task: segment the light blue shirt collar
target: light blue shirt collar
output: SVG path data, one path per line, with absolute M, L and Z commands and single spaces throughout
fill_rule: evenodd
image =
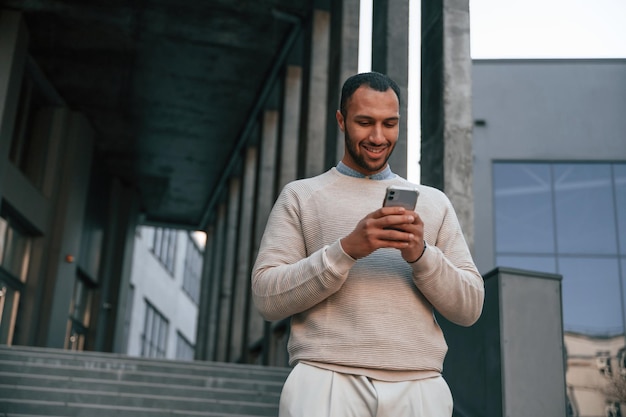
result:
M 336 168 L 340 173 L 349 176 L 357 178 L 365 178 L 373 180 L 386 180 L 395 178 L 396 175 L 391 171 L 389 164 L 388 163 L 384 170 L 375 174 L 368 176 L 361 173 L 349 167 L 341 161 L 337 164 Z

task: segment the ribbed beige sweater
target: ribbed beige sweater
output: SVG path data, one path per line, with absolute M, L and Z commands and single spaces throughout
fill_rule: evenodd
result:
M 422 258 L 412 265 L 403 260 L 397 249 L 380 249 L 368 256 L 356 261 L 344 252 L 339 240 L 349 234 L 361 219 L 381 206 L 387 185 L 413 185 L 400 177 L 379 181 L 343 175 L 334 168 L 320 176 L 288 183 L 277 200 L 268 221 L 252 276 L 253 297 L 258 310 L 267 320 L 278 320 L 291 316 L 291 331 L 288 347 L 291 364 L 306 361 L 380 370 L 427 371 L 441 371 L 447 347 L 443 334 L 433 315 L 433 307 L 449 320 L 467 327 L 477 320 L 482 310 L 484 291 L 483 281 L 474 264 L 464 239 L 455 213 L 447 197 L 441 192 L 431 187 L 419 186 L 420 194 L 416 210 L 424 222 L 424 237 L 428 246 Z

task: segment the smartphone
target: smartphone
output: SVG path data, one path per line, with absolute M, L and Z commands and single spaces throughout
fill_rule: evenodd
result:
M 385 198 L 382 205 L 386 207 L 391 206 L 399 206 L 403 207 L 408 210 L 413 211 L 415 210 L 416 205 L 419 194 L 419 191 L 415 188 L 410 187 L 394 186 L 389 186 L 386 190 Z

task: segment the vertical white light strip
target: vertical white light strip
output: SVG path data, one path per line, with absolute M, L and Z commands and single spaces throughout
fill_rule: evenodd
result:
M 359 73 L 371 71 L 372 65 L 372 26 L 373 4 L 373 0 L 360 0 L 359 23 L 359 34 L 358 57 L 358 71 Z
M 411 0 L 409 6 L 409 53 L 407 115 L 407 179 L 412 182 L 419 183 L 420 179 L 421 135 L 421 113 L 420 109 L 421 101 L 421 1 Z

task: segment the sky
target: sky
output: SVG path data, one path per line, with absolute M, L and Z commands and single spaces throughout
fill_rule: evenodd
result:
M 626 58 L 626 0 L 470 0 L 470 18 L 471 54 L 473 59 L 510 58 Z
M 570 58 L 579 59 L 626 58 L 626 0 L 470 0 L 470 52 L 472 59 L 561 59 Z M 419 72 L 420 63 L 419 44 L 420 1 L 411 1 L 409 19 L 417 25 L 410 24 L 409 43 L 409 57 L 408 138 L 407 176 L 410 181 L 419 182 Z M 366 37 L 361 37 L 360 44 L 359 72 L 371 69 L 366 57 L 371 55 L 371 44 Z M 371 10 L 372 0 L 361 0 L 362 10 L 369 11 L 361 14 L 361 33 L 371 33 Z

